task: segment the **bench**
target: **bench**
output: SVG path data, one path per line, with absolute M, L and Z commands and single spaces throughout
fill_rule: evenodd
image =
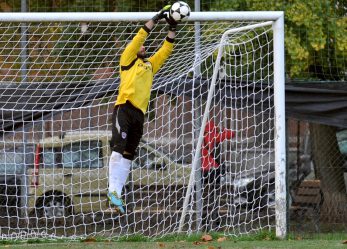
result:
M 309 224 L 308 221 L 312 222 L 316 232 L 320 231 L 319 230 L 320 213 L 321 207 L 324 201 L 323 193 L 321 189 L 321 185 L 320 180 L 303 180 L 294 192 L 292 196 L 291 214 L 294 215 L 293 218 L 297 219 L 300 224 Z

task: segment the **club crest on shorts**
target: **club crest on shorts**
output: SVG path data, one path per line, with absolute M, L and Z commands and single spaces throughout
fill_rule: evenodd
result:
M 127 136 L 127 133 L 126 132 L 123 132 L 122 131 L 121 136 L 124 140 Z

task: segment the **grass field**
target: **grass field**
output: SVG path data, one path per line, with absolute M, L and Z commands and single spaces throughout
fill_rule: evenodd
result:
M 41 242 L 33 240 L 26 243 L 16 242 L 3 242 L 0 246 L 2 248 L 8 248 L 15 249 L 19 248 L 34 249 L 62 249 L 66 248 L 73 249 L 128 249 L 198 249 L 223 249 L 227 248 L 244 249 L 249 249 L 253 248 L 260 249 L 284 248 L 293 249 L 321 248 L 326 249 L 347 248 L 346 240 L 347 236 L 346 234 L 318 235 L 314 235 L 307 239 L 300 237 L 302 236 L 292 237 L 291 239 L 281 240 L 276 239 L 273 234 L 265 233 L 255 235 L 237 238 L 233 237 L 225 237 L 220 234 L 207 235 L 181 236 L 174 236 L 166 238 L 162 238 L 157 241 L 150 241 L 150 239 L 135 237 L 137 238 L 128 238 L 127 241 L 120 241 L 116 242 L 112 241 L 102 241 L 93 238 L 80 241 L 67 241 L 51 242 L 45 241 Z
M 238 249 L 255 248 L 259 249 L 286 248 L 304 249 L 313 248 L 317 249 L 320 248 L 330 249 L 339 248 L 347 248 L 347 245 L 342 243 L 340 240 L 312 240 L 290 241 L 242 241 L 236 242 L 232 241 L 212 242 L 196 244 L 192 242 L 188 242 L 184 241 L 180 242 L 106 242 L 86 243 L 70 242 L 66 243 L 34 244 L 4 245 L 1 247 L 8 248 L 45 249 L 43 248 L 52 249 L 62 249 L 66 248 L 73 249 L 118 249 L 116 248 L 125 249 L 196 249 L 200 248 L 207 249 L 218 249 L 233 248 Z

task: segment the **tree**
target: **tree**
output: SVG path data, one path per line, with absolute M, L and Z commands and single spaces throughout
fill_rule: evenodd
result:
M 232 1 L 222 0 L 211 5 L 211 10 L 221 10 L 256 11 L 281 10 L 285 11 L 285 28 L 286 72 L 289 77 L 296 79 L 303 79 L 307 81 L 316 80 L 346 80 L 347 50 L 347 41 L 346 37 L 347 25 L 347 18 L 346 13 L 347 5 L 347 1 L 331 0 L 321 1 L 307 0 L 309 1 L 295 0 L 284 1 L 248 0 L 236 0 Z M 318 124 L 310 124 L 310 130 L 312 141 L 312 149 L 313 159 L 316 164 L 316 173 L 321 181 L 322 187 L 324 192 L 328 193 L 325 208 L 332 204 L 328 211 L 331 215 L 330 219 L 337 219 L 342 216 L 346 215 L 345 204 L 347 200 L 342 167 L 344 159 L 338 149 L 336 137 L 336 128 Z
M 280 10 L 285 11 L 285 40 L 287 73 L 288 77 L 304 79 L 343 80 L 345 76 L 347 60 L 347 41 L 346 36 L 347 22 L 346 11 L 347 5 L 346 1 L 338 1 L 334 0 L 320 1 L 308 0 L 310 1 L 294 0 L 284 2 L 276 1 L 267 1 L 239 0 L 231 1 L 224 0 L 211 4 L 211 10 L 259 11 Z

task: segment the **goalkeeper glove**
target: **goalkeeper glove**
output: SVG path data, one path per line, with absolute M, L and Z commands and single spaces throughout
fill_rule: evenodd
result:
M 153 15 L 152 21 L 153 19 L 154 23 L 158 23 L 158 21 L 164 18 L 166 18 L 166 16 L 169 11 L 171 7 L 171 5 L 168 5 L 164 6 L 154 17 Z
M 176 31 L 177 26 L 177 22 L 169 15 L 168 14 L 165 18 L 167 23 L 169 24 L 169 30 L 172 31 Z

